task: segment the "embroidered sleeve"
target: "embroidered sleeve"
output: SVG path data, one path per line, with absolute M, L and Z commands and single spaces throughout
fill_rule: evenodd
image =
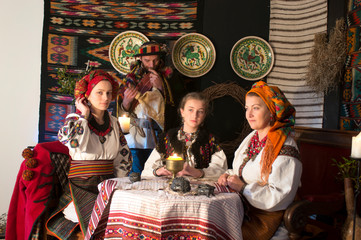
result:
M 131 152 L 127 144 L 127 142 L 123 133 L 122 132 L 118 120 L 117 123 L 119 131 L 119 139 L 120 149 L 118 154 L 114 162 L 115 176 L 118 177 L 124 177 L 129 175 L 131 169 L 132 163 L 132 157 Z
M 117 120 L 117 123 L 119 131 L 119 135 L 120 145 L 123 147 L 127 145 L 127 142 L 125 137 L 122 131 L 121 132 L 121 128 L 119 123 Z
M 153 170 L 161 167 L 164 166 L 165 162 L 164 164 L 163 159 L 160 153 L 155 149 L 153 149 L 153 150 L 145 163 L 143 171 L 141 173 L 141 177 L 153 177 L 155 176 L 153 172 L 155 171 Z
M 79 145 L 82 138 L 83 140 L 84 134 L 84 128 L 87 124 L 87 122 L 88 121 L 76 114 L 70 114 L 66 119 L 64 126 L 60 129 L 58 133 L 58 137 L 59 141 L 63 143 L 65 145 L 67 145 L 72 148 L 76 148 L 80 146 Z
M 281 155 L 290 156 L 295 158 L 300 159 L 300 155 L 298 150 L 294 147 L 289 145 L 284 145 L 280 151 L 279 155 Z
M 126 144 L 125 146 L 121 146 L 119 153 L 114 161 L 115 176 L 118 177 L 124 177 L 129 175 L 132 165 L 132 156 L 130 150 Z

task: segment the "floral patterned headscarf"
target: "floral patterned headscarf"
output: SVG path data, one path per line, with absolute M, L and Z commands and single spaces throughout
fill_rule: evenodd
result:
M 76 99 L 79 97 L 84 97 L 88 98 L 93 88 L 101 81 L 106 80 L 110 82 L 112 86 L 112 100 L 114 100 L 117 96 L 119 88 L 119 85 L 117 81 L 110 75 L 106 72 L 102 70 L 93 70 L 78 81 L 77 81 L 75 86 L 74 95 Z
M 287 99 L 283 93 L 278 87 L 274 86 L 269 86 L 266 82 L 260 81 L 253 85 L 251 90 L 247 92 L 246 96 L 251 92 L 255 93 L 264 101 L 271 113 L 274 119 L 274 123 L 269 131 L 267 135 L 267 141 L 263 153 L 261 163 L 261 176 L 265 184 L 267 181 L 272 168 L 272 165 L 279 153 L 282 147 L 288 136 L 293 130 L 295 122 L 295 109 L 292 105 Z

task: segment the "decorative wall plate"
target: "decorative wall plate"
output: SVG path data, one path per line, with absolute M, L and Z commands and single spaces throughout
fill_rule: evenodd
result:
M 215 49 L 212 43 L 208 38 L 203 35 L 196 33 L 191 33 L 185 35 L 178 39 L 174 45 L 172 52 L 172 60 L 175 67 L 178 71 L 186 76 L 191 77 L 199 77 L 207 73 L 213 66 L 215 61 L 216 55 Z
M 117 35 L 112 41 L 109 48 L 109 55 L 110 61 L 113 67 L 119 72 L 123 74 L 127 74 L 130 70 L 130 63 L 136 60 L 134 56 L 137 52 L 140 47 L 144 42 L 148 42 L 150 40 L 146 36 L 139 32 L 135 31 L 126 31 Z
M 271 70 L 273 66 L 274 62 L 274 54 L 272 49 L 270 45 L 266 41 L 261 38 L 254 36 L 250 36 L 241 39 L 234 45 L 231 51 L 230 57 L 230 61 L 233 69 L 241 78 L 248 80 L 257 80 L 262 78 L 266 76 Z

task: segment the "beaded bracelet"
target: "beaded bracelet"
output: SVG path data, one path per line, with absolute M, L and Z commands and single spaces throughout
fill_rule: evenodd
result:
M 89 118 L 84 115 L 80 115 L 80 117 L 85 119 L 88 120 L 88 119 Z
M 239 176 L 239 178 L 243 184 L 239 192 L 241 194 L 243 194 L 245 188 L 247 184 L 243 178 L 243 176 Z
M 243 185 L 241 188 L 242 189 L 238 192 L 243 195 L 244 190 L 247 184 L 243 181 L 244 184 Z
M 153 175 L 156 177 L 160 177 L 160 175 L 157 175 L 156 171 L 162 167 L 158 167 L 153 170 Z

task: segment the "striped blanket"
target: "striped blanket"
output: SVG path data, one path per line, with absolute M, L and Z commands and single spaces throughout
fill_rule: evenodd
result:
M 306 85 L 305 76 L 308 64 L 311 57 L 311 51 L 314 45 L 314 35 L 323 32 L 327 31 L 327 0 L 304 0 L 296 1 L 270 0 L 271 7 L 270 14 L 270 25 L 269 42 L 272 47 L 275 54 L 275 61 L 274 66 L 267 78 L 268 84 L 277 86 L 284 92 L 286 96 L 296 109 L 296 125 L 299 126 L 322 128 L 323 118 L 323 104 L 324 102 L 323 95 L 317 94 Z

